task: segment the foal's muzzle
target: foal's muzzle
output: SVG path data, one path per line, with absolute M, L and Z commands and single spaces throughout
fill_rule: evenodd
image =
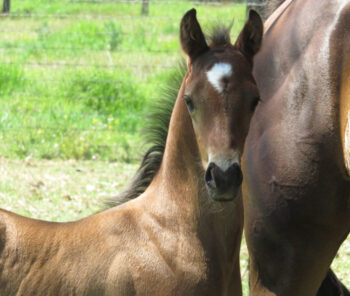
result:
M 213 199 L 217 201 L 231 201 L 236 197 L 240 187 L 242 183 L 243 177 L 241 169 L 238 163 L 232 164 L 228 169 L 224 171 L 214 163 L 212 161 L 208 166 L 205 176 L 205 180 L 209 195 Z

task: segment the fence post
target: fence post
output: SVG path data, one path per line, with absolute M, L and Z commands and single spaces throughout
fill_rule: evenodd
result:
M 141 14 L 145 16 L 147 16 L 149 12 L 149 4 L 150 0 L 142 0 L 142 9 Z
M 3 3 L 3 13 L 9 13 L 10 11 L 10 0 L 4 0 Z

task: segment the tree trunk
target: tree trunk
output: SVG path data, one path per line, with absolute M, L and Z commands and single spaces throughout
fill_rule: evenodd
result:
M 9 13 L 10 11 L 10 0 L 4 0 L 3 5 L 3 13 Z
M 149 12 L 149 4 L 150 0 L 142 0 L 142 9 L 141 14 L 145 16 L 147 16 Z

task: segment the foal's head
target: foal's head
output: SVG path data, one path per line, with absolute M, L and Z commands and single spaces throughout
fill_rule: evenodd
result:
M 253 58 L 261 46 L 263 27 L 261 19 L 255 11 L 250 11 L 249 17 L 235 44 L 231 44 L 228 31 L 219 33 L 212 38 L 212 42 L 208 45 L 196 17 L 196 12 L 193 8 L 185 14 L 181 22 L 180 33 L 181 45 L 188 58 L 188 69 L 185 81 L 184 99 L 191 117 L 205 173 L 205 181 L 209 194 L 214 200 L 227 201 L 234 199 L 238 192 L 242 182 L 242 174 L 240 161 L 252 114 L 259 101 L 259 95 L 255 81 L 252 75 Z

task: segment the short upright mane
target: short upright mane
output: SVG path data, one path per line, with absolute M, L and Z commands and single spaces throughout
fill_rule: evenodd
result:
M 229 26 L 218 25 L 213 28 L 211 34 L 208 35 L 206 39 L 210 45 L 210 47 L 222 46 L 224 45 L 231 44 L 230 31 L 232 27 L 232 24 Z
M 150 147 L 146 152 L 138 169 L 130 185 L 122 192 L 106 201 L 107 206 L 112 207 L 119 205 L 127 201 L 135 198 L 142 194 L 150 184 L 159 170 L 163 158 L 170 120 L 171 115 L 182 81 L 187 69 L 185 63 L 182 62 L 172 76 L 163 92 L 162 97 L 154 102 L 150 108 L 152 112 L 149 116 L 143 132 L 145 136 L 145 142 Z M 215 26 L 211 34 L 207 37 L 210 47 L 222 46 L 230 43 L 230 32 L 231 26 L 227 27 L 221 26 Z

